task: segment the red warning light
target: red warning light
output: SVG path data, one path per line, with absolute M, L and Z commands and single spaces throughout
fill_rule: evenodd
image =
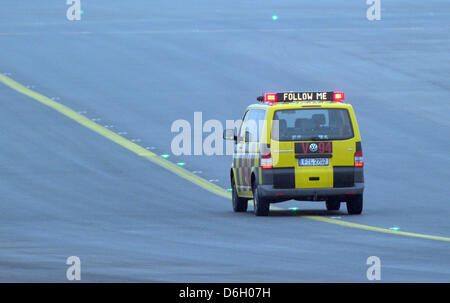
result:
M 345 97 L 343 92 L 333 92 L 333 101 L 341 101 L 345 100 Z
M 277 94 L 265 94 L 265 101 L 270 102 L 276 102 L 277 100 Z

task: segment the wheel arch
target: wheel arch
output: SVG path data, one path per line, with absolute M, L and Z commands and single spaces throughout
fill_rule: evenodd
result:
M 251 188 L 253 189 L 256 184 L 256 175 L 254 171 L 251 173 Z
M 235 173 L 234 168 L 231 168 L 230 171 L 230 184 L 232 188 L 233 186 L 233 185 L 237 186 L 237 182 Z M 234 184 L 232 182 L 232 180 L 234 180 Z

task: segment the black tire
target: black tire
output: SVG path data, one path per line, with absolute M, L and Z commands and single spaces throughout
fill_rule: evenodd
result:
M 329 199 L 327 200 L 326 201 L 326 207 L 328 211 L 338 211 L 340 209 L 341 203 L 340 201 L 333 199 Z
M 347 202 L 347 208 L 348 214 L 353 215 L 358 215 L 362 213 L 363 207 L 363 195 L 357 195 Z
M 257 185 L 253 187 L 253 192 L 254 200 L 253 198 L 254 206 L 254 212 L 256 216 L 269 216 L 270 204 L 264 197 L 261 197 L 260 192 Z
M 248 207 L 248 200 L 243 198 L 238 197 L 234 180 L 234 178 L 231 179 L 232 193 L 232 203 L 233 211 L 236 212 L 246 212 Z

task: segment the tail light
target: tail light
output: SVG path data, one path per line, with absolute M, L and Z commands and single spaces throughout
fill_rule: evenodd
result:
M 361 142 L 357 142 L 356 145 L 356 151 L 354 155 L 354 166 L 357 167 L 362 167 L 364 166 L 363 155 L 361 144 Z
M 261 144 L 261 159 L 260 163 L 262 168 L 265 169 L 272 169 L 273 167 L 273 162 L 270 150 L 270 145 Z
M 265 155 L 261 155 L 261 165 L 263 169 L 269 169 L 273 168 L 273 163 L 271 153 Z

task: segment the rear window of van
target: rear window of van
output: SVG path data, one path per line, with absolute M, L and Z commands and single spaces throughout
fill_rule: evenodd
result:
M 322 140 L 343 140 L 352 138 L 354 135 L 350 116 L 347 109 L 328 108 L 330 109 L 319 108 L 315 109 L 287 109 L 275 111 L 272 124 L 271 136 L 273 140 L 282 141 L 299 141 Z

